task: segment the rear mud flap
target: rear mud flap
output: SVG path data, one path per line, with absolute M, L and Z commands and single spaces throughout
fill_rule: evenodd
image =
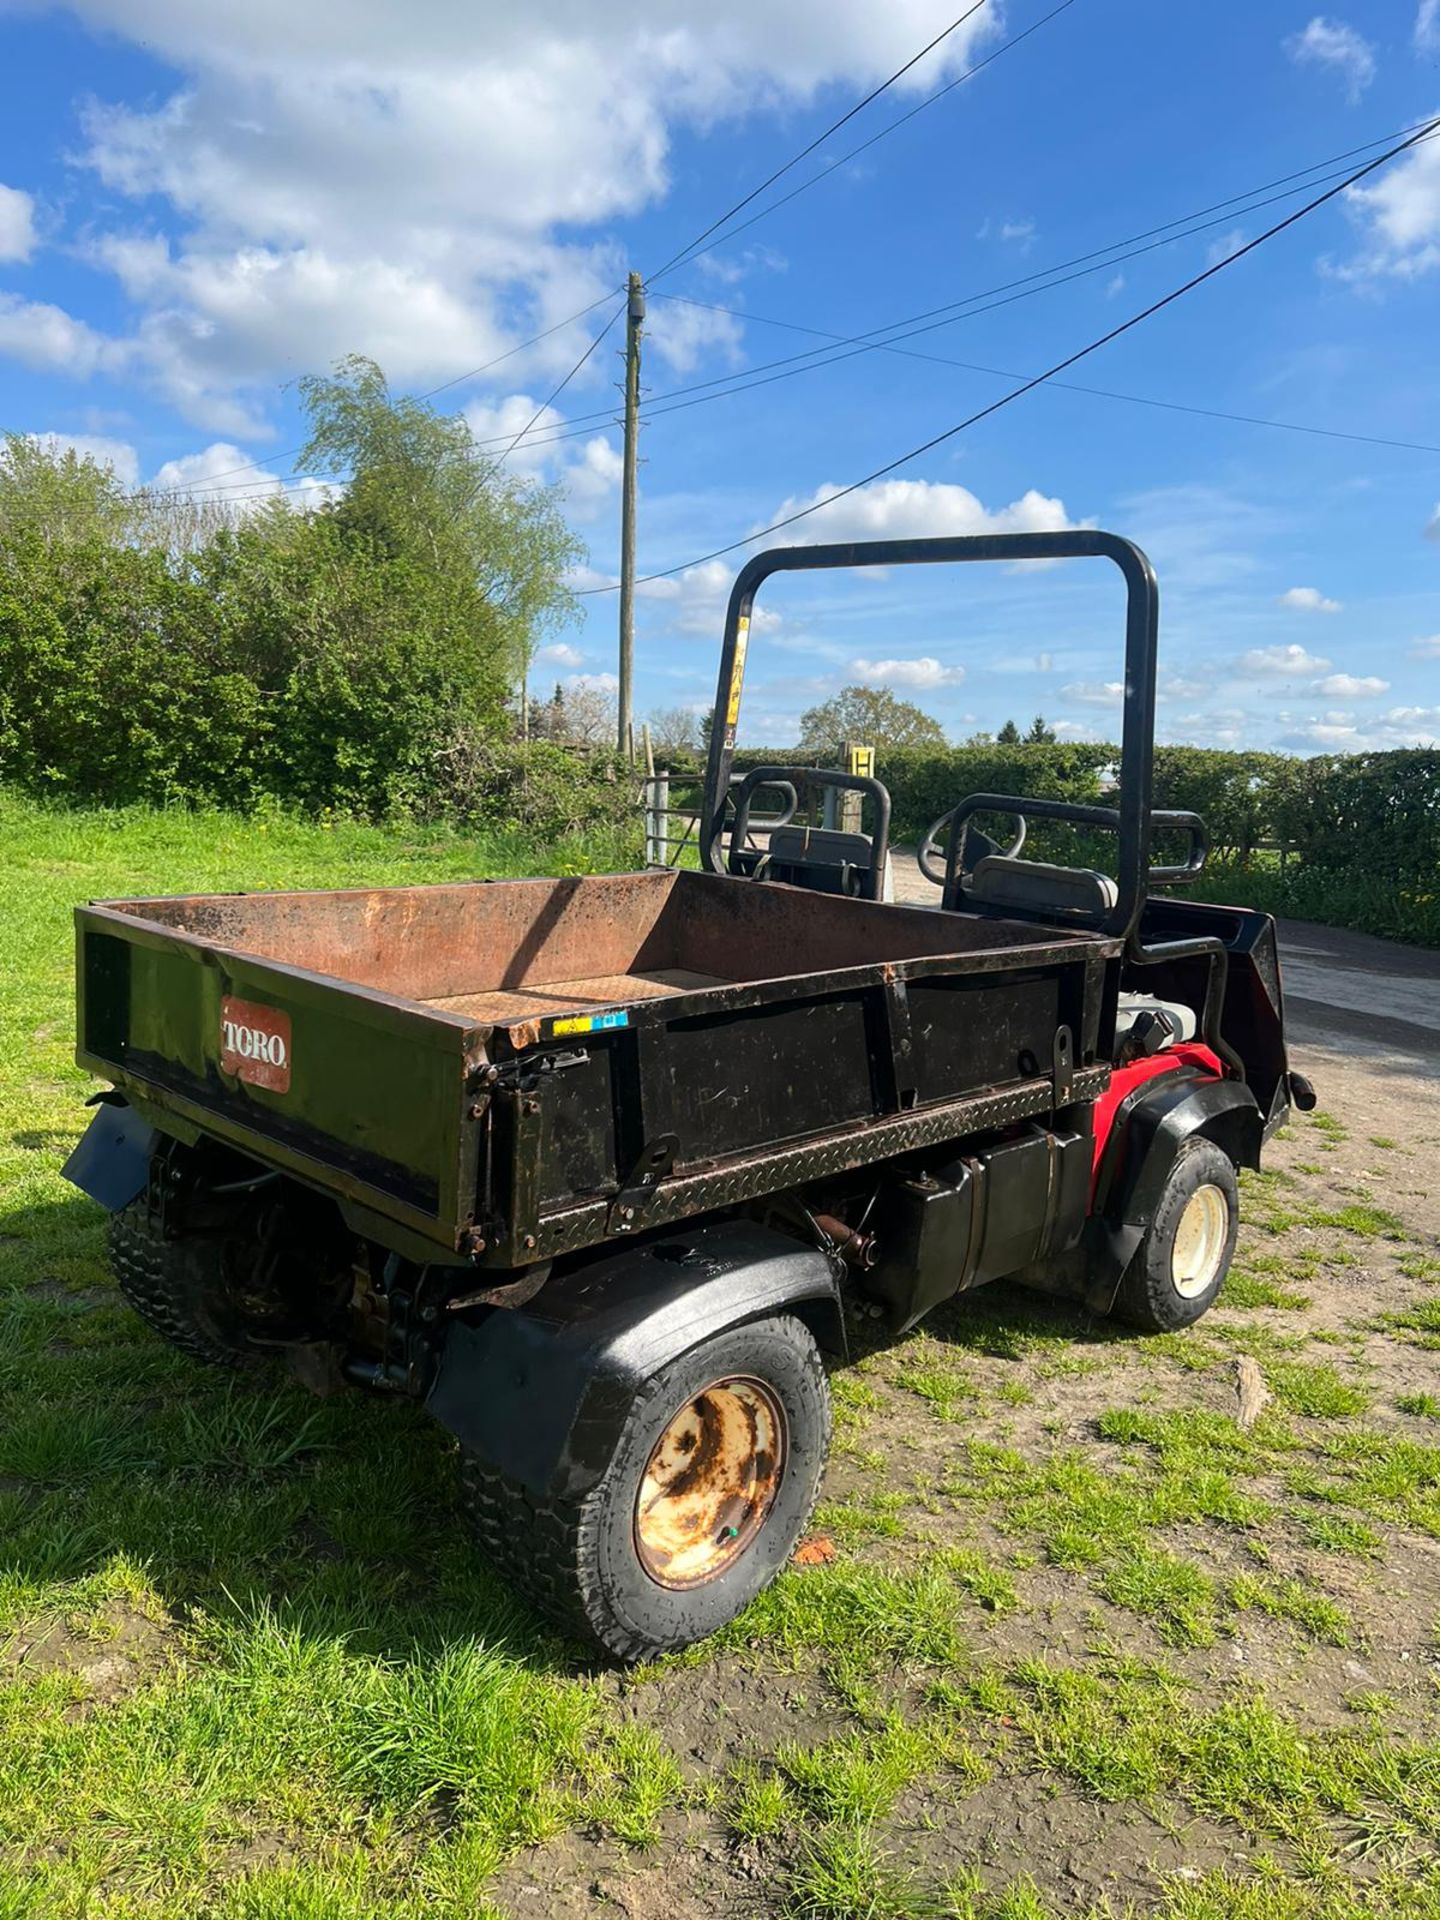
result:
M 63 1177 L 111 1212 L 119 1212 L 146 1188 L 158 1133 L 128 1105 L 105 1099 L 62 1169 Z

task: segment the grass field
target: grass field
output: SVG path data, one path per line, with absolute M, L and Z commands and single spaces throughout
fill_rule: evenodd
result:
M 1317 1113 L 1277 1146 L 1270 1175 L 1248 1182 L 1241 1258 L 1224 1306 L 1190 1334 L 1141 1341 L 1069 1308 L 995 1288 L 955 1303 L 899 1344 L 857 1320 L 855 1364 L 836 1374 L 837 1449 L 818 1526 L 837 1548 L 828 1564 L 792 1570 L 718 1642 L 632 1675 L 598 1666 L 516 1606 L 464 1539 L 450 1442 L 412 1410 L 354 1395 L 316 1402 L 277 1378 L 231 1382 L 173 1355 L 117 1302 L 102 1266 L 100 1213 L 57 1177 L 90 1089 L 71 1063 L 70 907 L 85 897 L 194 888 L 424 879 L 614 864 L 612 848 L 553 849 L 213 817 L 52 814 L 0 798 L 0 1920 L 462 1920 L 607 1914 L 662 1920 L 736 1913 L 810 1920 L 1038 1920 L 1135 1911 L 1181 1920 L 1416 1920 L 1440 1915 L 1440 1253 L 1430 1192 L 1437 1143 L 1396 1115 L 1388 1131 Z M 1258 1362 L 1273 1400 L 1249 1432 L 1234 1419 L 1238 1360 Z

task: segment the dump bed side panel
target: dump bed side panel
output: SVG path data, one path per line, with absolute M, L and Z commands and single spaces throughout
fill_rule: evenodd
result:
M 479 1128 L 468 1103 L 467 1078 L 476 1063 L 478 1037 L 465 1022 L 154 927 L 102 907 L 78 910 L 79 1062 L 155 1110 L 167 1113 L 416 1230 L 450 1250 L 473 1223 Z
M 539 1020 L 516 1061 L 522 1084 L 502 1087 L 495 1101 L 494 1179 L 481 1210 L 494 1224 L 486 1261 L 504 1265 L 539 1251 L 569 1251 L 630 1227 L 705 1211 L 942 1138 L 949 1113 L 955 1134 L 1066 1106 L 1101 1071 L 1094 1066 L 1101 993 L 1116 943 L 1032 948 L 1025 955 L 922 959 L 807 978 L 726 986 L 677 998 L 644 1001 L 597 1016 L 590 1034 L 553 1036 Z M 1064 1028 L 1070 1040 L 1063 1063 L 1056 1057 L 1056 1035 Z

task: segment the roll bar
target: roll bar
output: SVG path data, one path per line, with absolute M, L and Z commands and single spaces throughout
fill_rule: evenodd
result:
M 1136 545 L 1119 536 L 1091 528 L 1056 532 L 876 541 L 775 548 L 752 557 L 738 573 L 728 603 L 703 799 L 700 843 L 702 863 L 715 872 L 726 871 L 720 841 L 734 755 L 755 594 L 762 582 L 775 573 L 874 566 L 1074 558 L 1106 558 L 1118 568 L 1126 584 L 1125 668 L 1118 829 L 1118 898 L 1104 931 L 1128 937 L 1136 928 L 1145 899 L 1150 860 L 1153 741 L 1158 624 L 1158 588 L 1149 560 Z

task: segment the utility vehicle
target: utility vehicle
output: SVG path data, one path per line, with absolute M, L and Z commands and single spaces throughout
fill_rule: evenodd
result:
M 1001 1277 L 1064 1293 L 1151 1330 L 1185 1327 L 1217 1298 L 1236 1239 L 1236 1176 L 1309 1087 L 1288 1069 L 1273 923 L 1257 911 L 1185 903 L 1151 890 L 1197 873 L 1206 851 L 1202 822 L 1150 804 L 1158 594 L 1148 561 L 1123 538 L 1080 532 L 773 549 L 743 567 L 729 600 L 701 826 L 702 866 L 592 877 L 115 901 L 78 909 L 79 1061 L 112 1084 L 66 1171 L 110 1210 L 117 1281 L 150 1325 L 198 1360 L 241 1366 L 279 1355 L 317 1391 L 349 1384 L 420 1399 L 455 1436 L 480 1542 L 499 1567 L 552 1617 L 626 1660 L 685 1645 L 724 1624 L 782 1568 L 813 1512 L 830 1433 L 825 1357 L 844 1356 L 847 1300 L 884 1314 L 897 1334 L 958 1292 Z M 891 805 L 880 781 L 801 766 L 763 766 L 731 779 L 754 595 L 768 575 L 801 569 L 1096 557 L 1118 566 L 1127 592 L 1123 749 L 1115 808 L 995 794 L 960 795 L 920 848 L 938 909 L 882 902 Z M 871 812 L 869 829 L 750 825 L 756 794 L 776 787 L 858 790 Z M 1113 849 L 1112 869 L 1024 856 L 1026 826 L 1057 836 L 1080 830 Z M 1156 836 L 1181 839 L 1183 859 L 1152 865 Z

